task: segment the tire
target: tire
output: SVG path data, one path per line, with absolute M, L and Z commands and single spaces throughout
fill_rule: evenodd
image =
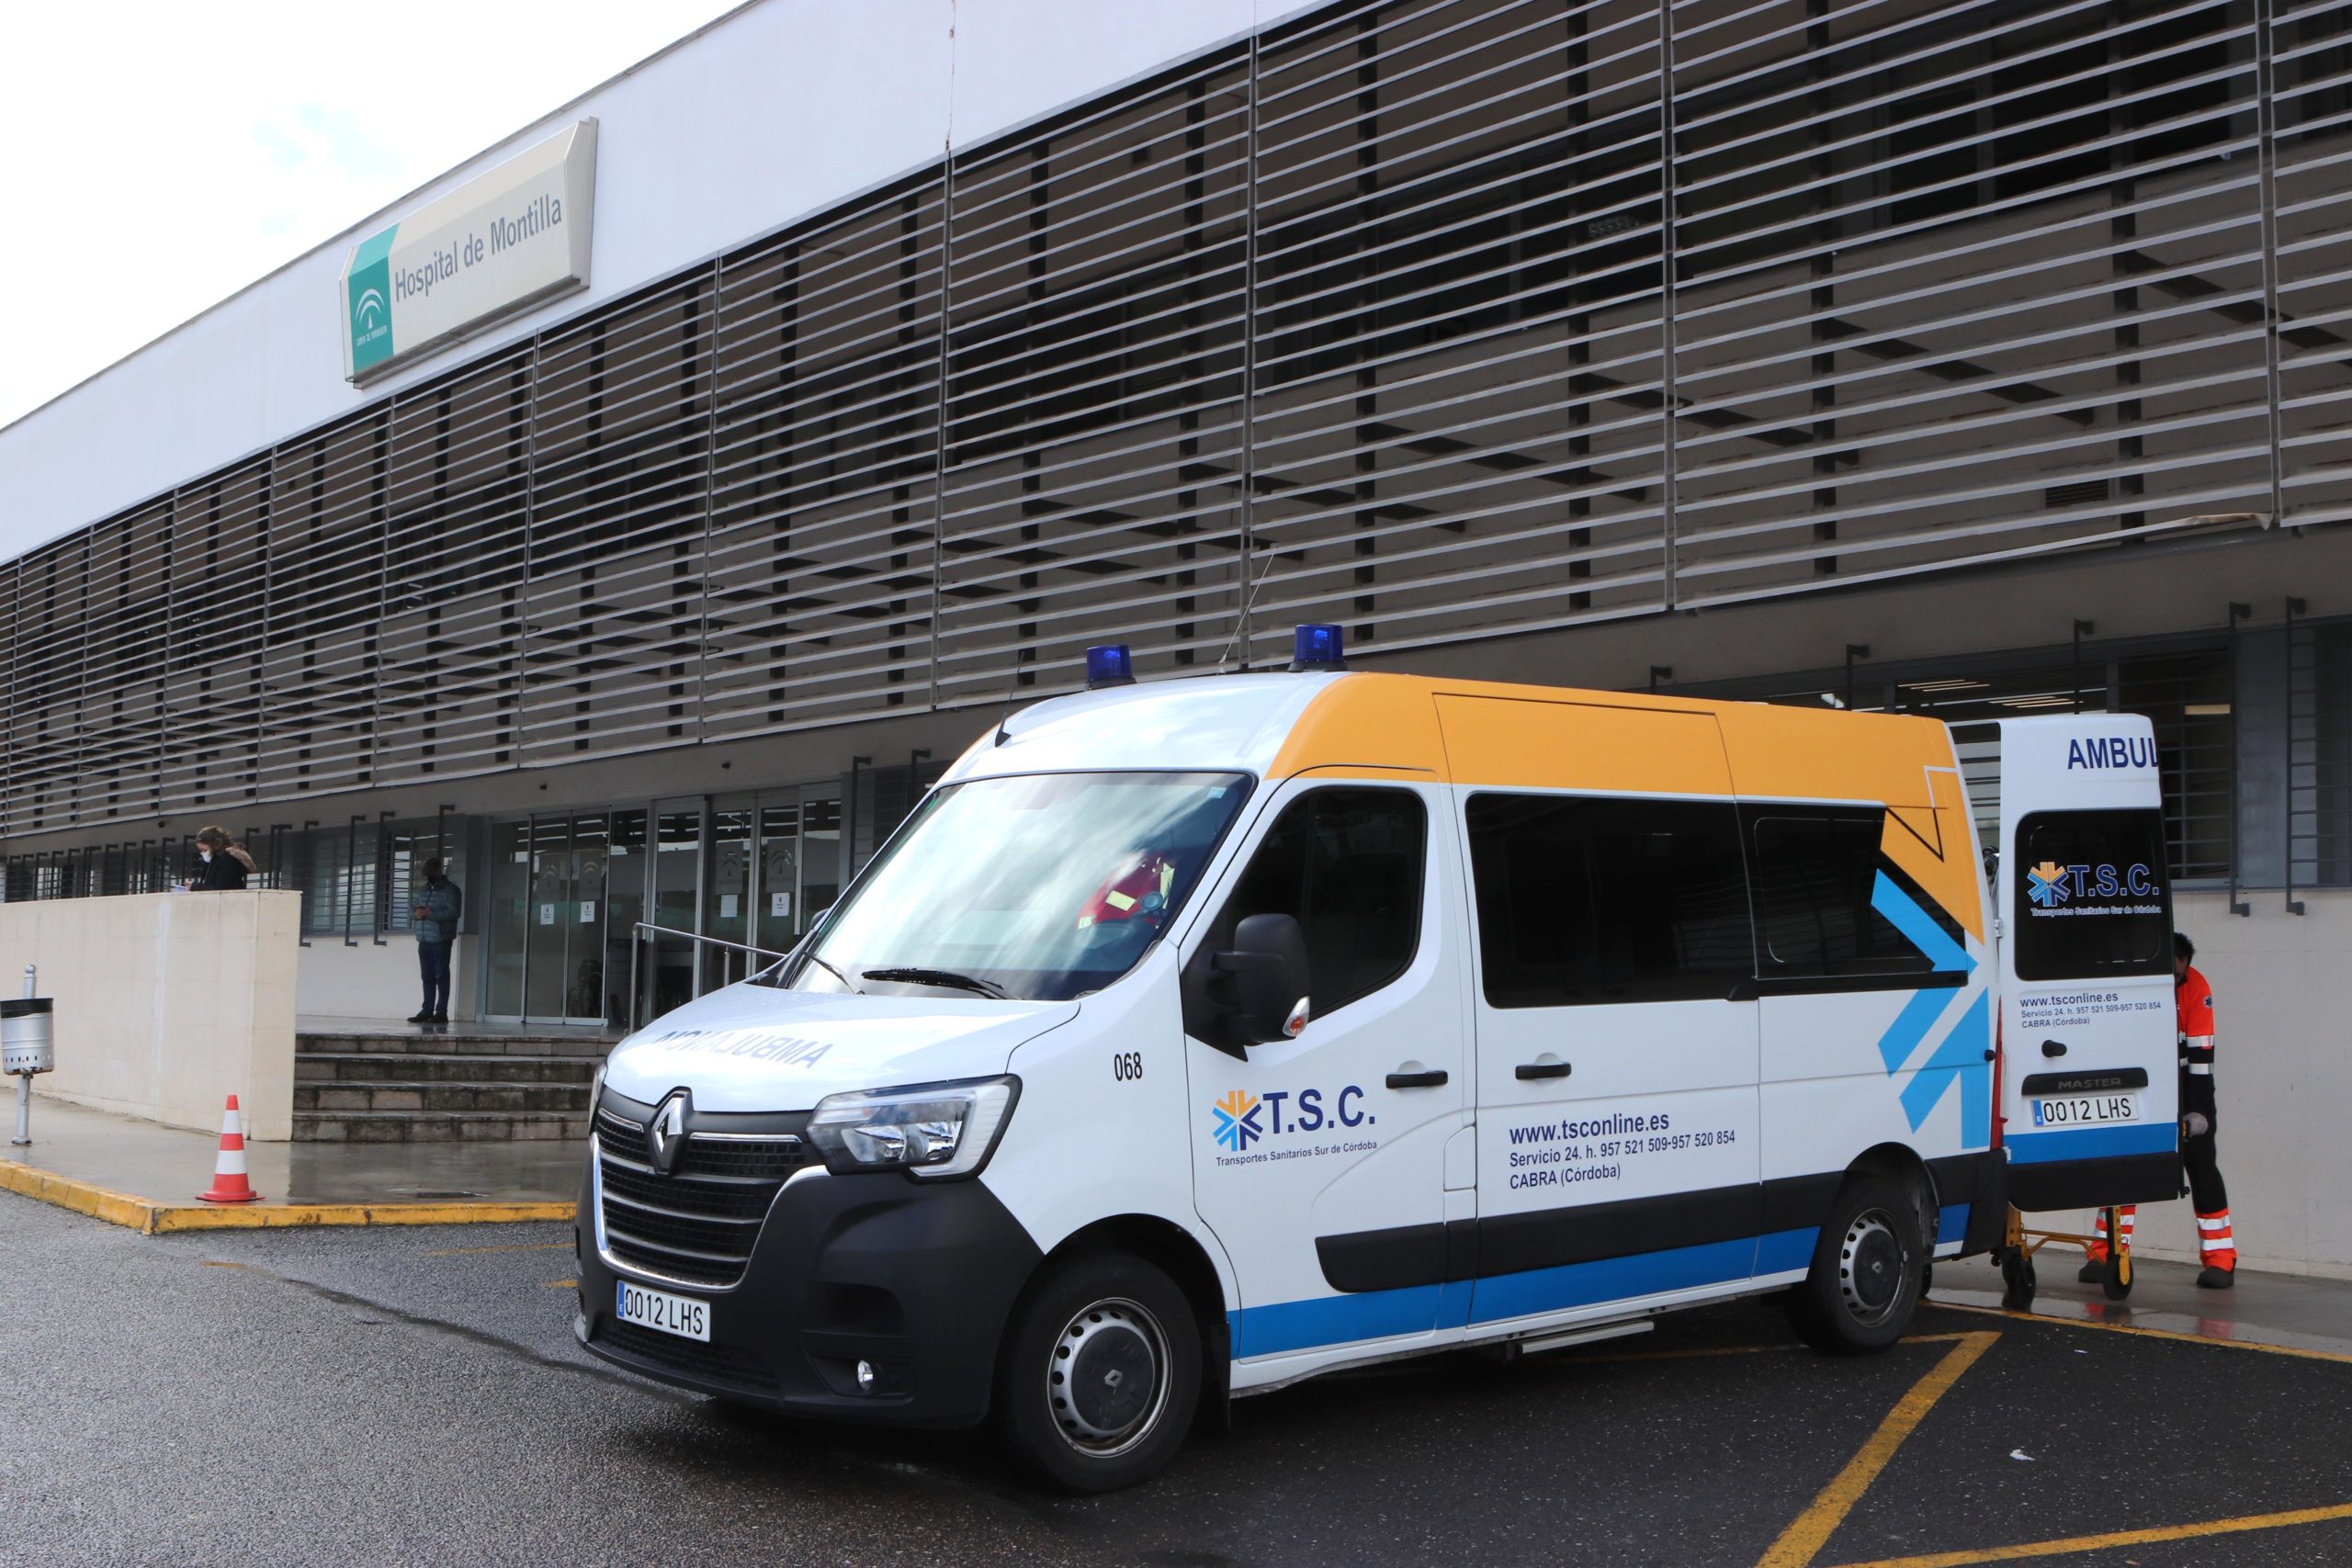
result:
M 1023 1296 L 1006 1336 L 998 1381 L 998 1416 L 1018 1452 L 1046 1480 L 1072 1492 L 1093 1495 L 1136 1484 L 1159 1472 L 1182 1445 L 1198 1405 L 1202 1379 L 1202 1346 L 1196 1320 L 1184 1293 L 1165 1272 L 1143 1259 L 1123 1253 L 1089 1251 L 1048 1265 Z
M 2030 1308 L 2037 1291 L 2035 1269 L 2031 1256 L 2020 1248 L 2011 1250 L 2004 1258 L 2001 1269 L 2005 1288 L 2002 1299 L 2003 1307 L 2012 1311 L 2025 1311 Z
M 1919 1302 L 1928 1250 L 1924 1241 L 1923 1200 L 1914 1185 L 1885 1175 L 1866 1173 L 1850 1178 L 1840 1190 L 1819 1236 L 1808 1277 L 1789 1295 L 1790 1316 L 1800 1337 L 1816 1348 L 1832 1354 L 1860 1355 L 1883 1351 L 1904 1335 Z
M 2120 1301 L 2127 1299 L 2132 1292 L 2132 1272 L 2128 1249 L 2111 1247 L 2100 1277 L 2100 1282 L 2103 1293 L 2108 1300 Z

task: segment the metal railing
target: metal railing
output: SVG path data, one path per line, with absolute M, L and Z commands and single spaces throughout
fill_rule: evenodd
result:
M 695 963 L 698 975 L 703 947 L 709 946 L 775 961 L 788 956 L 788 953 L 771 950 L 650 922 L 633 922 L 630 944 L 630 982 L 627 1032 L 633 1032 L 644 1022 L 651 1020 L 639 1017 L 644 1002 L 642 989 L 641 955 L 650 935 L 677 939 L 695 944 Z M 747 976 L 752 969 L 747 965 Z

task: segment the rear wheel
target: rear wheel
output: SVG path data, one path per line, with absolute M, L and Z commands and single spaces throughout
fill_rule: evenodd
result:
M 1927 1253 L 1920 1196 L 1910 1184 L 1884 1175 L 1862 1174 L 1850 1179 L 1840 1191 L 1818 1239 L 1809 1275 L 1789 1296 L 1792 1321 L 1802 1337 L 1816 1348 L 1834 1354 L 1858 1355 L 1876 1352 L 1894 1343 L 1906 1329 L 1919 1300 Z
M 1008 1333 L 1000 1372 L 998 1401 L 1001 1418 L 1018 1450 L 1047 1479 L 1074 1492 L 1098 1493 L 1135 1484 L 1164 1469 L 1183 1441 L 1198 1403 L 1203 1365 L 1197 1324 L 1182 1291 L 1159 1268 L 1128 1254 L 1084 1253 L 1050 1265 L 1028 1291 Z

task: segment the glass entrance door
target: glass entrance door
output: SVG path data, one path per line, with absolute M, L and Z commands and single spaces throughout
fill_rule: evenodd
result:
M 606 812 L 537 815 L 527 820 L 492 825 L 487 1016 L 522 1021 L 599 1024 L 609 1021 L 607 887 L 613 819 Z

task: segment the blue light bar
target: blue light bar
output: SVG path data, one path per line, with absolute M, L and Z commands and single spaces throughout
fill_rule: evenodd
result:
M 1346 669 L 1341 627 L 1329 624 L 1302 624 L 1295 628 L 1294 658 L 1288 668 L 1291 671 L 1340 671 Z
M 1086 654 L 1087 685 L 1090 690 L 1134 684 L 1129 650 L 1125 645 L 1105 645 L 1088 648 Z

